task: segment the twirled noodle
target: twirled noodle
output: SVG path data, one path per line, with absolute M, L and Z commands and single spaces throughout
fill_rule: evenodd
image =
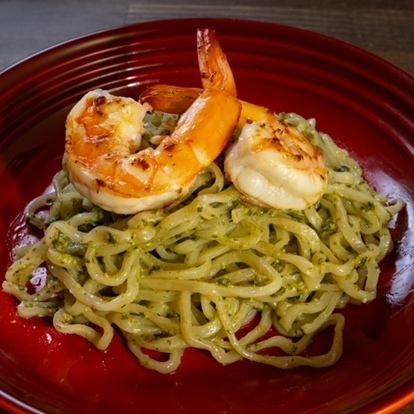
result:
M 78 194 L 62 171 L 54 179 L 55 191 L 30 203 L 26 212 L 33 224 L 45 226 L 44 239 L 20 251 L 21 256 L 8 269 L 3 288 L 21 301 L 17 311 L 23 317 L 50 316 L 57 331 L 83 336 L 100 349 L 106 349 L 112 341 L 115 326 L 124 334 L 129 347 L 143 366 L 165 373 L 175 371 L 187 346 L 207 350 L 220 363 L 227 364 L 244 358 L 281 368 L 301 366 L 325 367 L 335 363 L 341 355 L 344 317 L 334 311 L 350 303 L 364 303 L 375 299 L 379 270 L 378 262 L 393 248 L 387 224 L 402 207 L 401 201 L 389 206 L 386 199 L 374 192 L 364 180 L 361 169 L 346 151 L 338 148 L 327 135 L 317 133 L 314 120 L 308 121 L 295 114 L 284 114 L 285 121 L 295 125 L 323 150 L 329 173 L 329 189 L 319 203 L 302 212 L 260 208 L 250 204 L 226 181 L 219 166 L 214 164 L 200 175 L 191 193 L 184 199 L 166 209 L 144 212 L 128 217 L 115 216 L 96 207 Z M 301 356 L 316 333 L 330 326 L 335 326 L 331 349 L 323 355 Z M 27 287 L 39 268 L 48 268 L 44 288 L 32 292 Z M 45 205 L 51 205 L 47 223 L 36 212 Z M 168 354 L 168 359 L 160 358 L 147 350 Z M 235 335 L 243 328 L 244 335 Z

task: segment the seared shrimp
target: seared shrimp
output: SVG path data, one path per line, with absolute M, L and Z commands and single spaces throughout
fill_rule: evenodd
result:
M 225 159 L 225 171 L 228 177 L 239 191 L 246 195 L 249 200 L 256 204 L 283 209 L 289 209 L 302 210 L 312 205 L 319 200 L 326 190 L 327 186 L 327 171 L 324 165 L 322 153 L 320 149 L 312 144 L 295 128 L 274 117 L 271 123 L 248 122 L 242 130 L 237 142 L 230 148 Z
M 141 211 L 165 206 L 186 194 L 200 171 L 210 164 L 221 153 L 233 134 L 240 114 L 241 106 L 237 99 L 227 92 L 228 87 L 224 84 L 230 78 L 225 78 L 217 87 L 205 89 L 195 100 L 181 117 L 174 132 L 163 140 L 156 149 L 149 148 L 139 151 L 141 136 L 143 129 L 142 121 L 145 114 L 151 107 L 147 104 L 141 104 L 129 98 L 117 97 L 101 90 L 96 90 L 88 93 L 75 105 L 68 115 L 66 126 L 66 141 L 65 164 L 71 181 L 80 193 L 102 208 L 121 214 L 131 214 Z
M 267 108 L 241 101 L 242 108 L 238 126 L 241 131 L 239 138 L 231 147 L 226 155 L 224 168 L 227 176 L 241 193 L 253 203 L 283 209 L 304 209 L 317 202 L 327 189 L 327 170 L 324 165 L 322 152 L 294 127 L 286 124 Z M 168 112 L 179 113 L 200 94 L 201 90 L 194 88 L 183 88 L 164 85 L 158 85 L 148 88 L 141 96 L 141 101 L 150 103 L 155 109 Z M 219 73 L 229 63 L 220 60 L 225 58 L 216 39 L 204 39 L 205 47 L 198 48 L 200 69 L 204 89 L 208 88 L 224 76 Z M 235 94 L 236 87 L 232 87 L 228 92 Z

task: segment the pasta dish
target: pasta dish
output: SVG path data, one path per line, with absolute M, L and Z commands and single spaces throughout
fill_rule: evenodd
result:
M 109 346 L 116 330 L 122 333 L 130 350 L 144 366 L 162 373 L 173 372 L 178 368 L 184 351 L 190 347 L 207 351 L 222 365 L 245 359 L 285 369 L 301 366 L 324 367 L 334 364 L 341 356 L 344 318 L 339 310 L 350 304 L 363 304 L 375 299 L 381 261 L 394 246 L 387 225 L 403 206 L 402 201 L 391 204 L 365 181 L 361 168 L 346 150 L 339 148 L 328 135 L 317 131 L 315 121 L 293 113 L 275 114 L 237 99 L 232 76 L 203 76 L 203 90 L 158 86 L 143 93 L 140 104 L 129 98 L 116 98 L 103 91 L 95 91 L 75 106 L 68 118 L 64 169 L 54 177 L 54 191 L 31 201 L 26 210 L 28 221 L 45 232 L 41 241 L 16 250 L 16 259 L 7 272 L 3 289 L 19 299 L 18 312 L 24 319 L 36 316 L 52 318 L 54 327 L 62 333 L 81 335 L 102 351 Z M 200 31 L 198 41 L 202 74 L 226 70 L 216 63 L 225 58 L 211 31 Z M 330 327 L 333 333 L 330 350 L 316 355 L 307 351 L 315 335 Z M 206 136 L 209 147 L 191 162 L 180 142 L 202 142 Z M 109 147 L 106 139 L 120 136 L 140 135 L 140 142 L 127 141 L 128 154 L 124 156 L 119 142 Z M 41 287 L 33 282 L 41 277 Z M 102 117 L 111 125 L 99 123 Z M 78 138 L 86 133 L 90 139 Z

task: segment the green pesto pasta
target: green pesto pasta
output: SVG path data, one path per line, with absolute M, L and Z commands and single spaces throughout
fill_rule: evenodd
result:
M 299 366 L 325 367 L 334 364 L 341 356 L 344 318 L 338 310 L 350 303 L 364 303 L 374 300 L 380 271 L 379 263 L 393 246 L 387 225 L 404 205 L 398 201 L 391 205 L 368 185 L 357 162 L 333 143 L 328 135 L 316 132 L 314 120 L 306 120 L 295 114 L 280 114 L 284 121 L 294 125 L 322 150 L 329 173 L 328 191 L 317 204 L 303 211 L 284 211 L 252 205 L 226 180 L 218 163 L 210 165 L 198 178 L 190 194 L 170 207 L 126 216 L 111 214 L 94 206 L 74 189 L 63 170 L 54 179 L 55 192 L 32 201 L 27 210 L 29 221 L 44 229 L 44 237 L 37 243 L 16 252 L 18 258 L 8 269 L 3 289 L 19 299 L 18 314 L 26 318 L 37 316 L 53 318 L 53 326 L 62 333 L 81 335 L 102 351 L 110 345 L 116 325 L 125 337 L 129 348 L 143 366 L 164 373 L 176 371 L 186 348 L 191 347 L 207 351 L 222 365 L 246 359 L 281 368 L 293 368 Z M 302 356 L 316 334 L 332 325 L 334 332 L 330 350 L 323 355 Z M 151 145 L 151 137 L 169 130 L 177 119 L 159 113 L 152 119 L 147 118 L 146 145 Z M 26 286 L 41 267 L 48 269 L 45 287 L 33 293 Z M 51 203 L 49 219 L 41 218 L 36 211 Z M 149 349 L 168 354 L 168 358 L 160 360 L 145 353 Z M 280 348 L 282 356 L 273 356 L 263 351 Z M 235 334 L 245 326 L 252 326 L 242 337 Z M 264 337 L 272 327 L 276 335 Z

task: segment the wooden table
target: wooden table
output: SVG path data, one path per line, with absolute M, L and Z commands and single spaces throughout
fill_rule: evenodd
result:
M 22 59 L 57 43 L 92 32 L 135 22 L 172 18 L 195 17 L 226 17 L 269 21 L 308 29 L 347 41 L 364 48 L 390 61 L 396 65 L 414 74 L 414 0 L 261 0 L 254 1 L 242 0 L 201 0 L 197 2 L 178 0 L 85 0 L 81 1 L 29 0 L 1 0 L 0 5 L 0 71 Z M 414 405 L 403 410 L 404 414 L 414 413 Z
M 0 70 L 19 60 L 54 44 L 88 33 L 112 27 L 140 21 L 171 18 L 213 16 L 263 20 L 295 26 L 320 32 L 356 44 L 381 56 L 408 71 L 414 74 L 414 0 L 246 0 L 200 0 L 196 2 L 181 0 L 87 0 L 80 1 L 31 0 L 1 0 L 0 5 Z

